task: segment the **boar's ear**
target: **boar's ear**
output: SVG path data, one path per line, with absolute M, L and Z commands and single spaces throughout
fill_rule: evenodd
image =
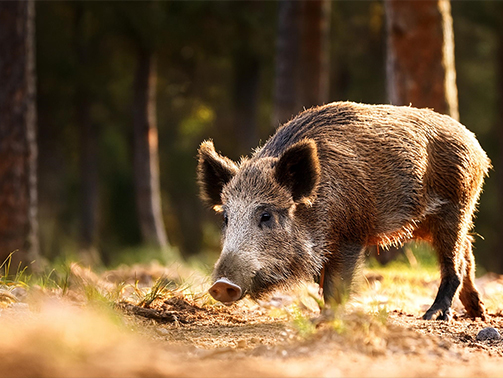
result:
M 213 207 L 218 206 L 222 204 L 221 197 L 221 192 L 224 185 L 229 182 L 236 173 L 238 169 L 235 163 L 229 159 L 221 155 L 216 152 L 212 141 L 204 141 L 200 146 L 198 153 L 198 167 L 197 172 L 201 198 L 208 204 Z
M 315 189 L 318 183 L 320 175 L 320 169 L 316 144 L 312 139 L 306 139 L 296 143 L 287 149 L 280 157 L 275 169 L 275 178 L 281 185 L 289 189 L 295 202 L 309 202 L 311 198 L 315 193 Z

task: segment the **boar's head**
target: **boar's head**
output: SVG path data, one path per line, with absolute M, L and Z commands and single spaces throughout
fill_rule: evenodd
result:
M 259 153 L 250 159 L 244 159 L 238 164 L 217 153 L 211 140 L 202 143 L 199 150 L 198 177 L 202 199 L 222 215 L 223 219 L 221 255 L 215 266 L 213 277 L 214 284 L 210 289 L 210 294 L 216 299 L 224 303 L 231 303 L 240 299 L 247 294 L 256 299 L 277 288 L 286 287 L 299 280 L 312 278 L 320 269 L 321 263 L 312 251 L 313 242 L 306 226 L 309 221 L 308 213 L 316 196 L 316 191 L 320 175 L 320 169 L 316 145 L 313 140 L 306 139 L 292 145 L 275 157 L 259 157 Z

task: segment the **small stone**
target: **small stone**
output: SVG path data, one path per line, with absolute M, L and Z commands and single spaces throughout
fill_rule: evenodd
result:
M 21 287 L 15 287 L 11 292 L 18 300 L 22 301 L 26 299 L 27 295 L 27 291 L 25 288 Z
M 170 333 L 167 329 L 163 328 L 157 328 L 156 331 L 158 335 L 162 336 L 166 336 Z
M 486 327 L 479 332 L 476 337 L 476 340 L 480 341 L 493 340 L 500 340 L 501 336 L 499 332 L 494 328 L 490 327 Z
M 242 339 L 237 342 L 237 347 L 240 348 L 244 348 L 248 345 L 247 344 L 246 340 Z

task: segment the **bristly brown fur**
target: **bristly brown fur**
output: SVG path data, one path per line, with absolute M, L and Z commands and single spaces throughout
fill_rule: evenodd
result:
M 201 198 L 208 204 L 212 206 L 221 205 L 220 197 L 223 186 L 228 183 L 233 176 L 237 173 L 238 169 L 235 163 L 226 157 L 222 156 L 216 152 L 212 140 L 202 142 L 198 152 L 198 167 L 197 174 Z
M 324 266 L 324 297 L 340 301 L 350 286 L 355 270 L 365 248 L 371 245 L 387 246 L 415 239 L 425 240 L 431 243 L 438 253 L 442 279 L 435 302 L 425 315 L 425 319 L 448 319 L 453 297 L 460 287 L 460 297 L 470 317 L 484 316 L 484 308 L 473 282 L 474 268 L 471 239 L 468 234 L 473 225 L 473 219 L 484 178 L 490 168 L 490 162 L 473 134 L 457 121 L 429 110 L 383 105 L 378 106 L 339 102 L 306 110 L 277 130 L 264 146 L 256 150 L 251 158 L 238 165 L 216 153 L 211 142 L 204 142 L 200 147 L 198 175 L 203 199 L 213 205 L 224 206 L 230 223 L 224 232 L 224 250 L 215 271 L 225 265 L 226 274 L 236 276 L 231 265 L 225 263 L 228 249 L 243 249 L 252 260 L 240 260 L 238 270 L 246 270 L 247 264 L 253 266 L 251 279 L 241 271 L 237 275 L 246 281 L 245 288 L 253 297 L 254 284 L 262 292 L 290 281 L 318 275 Z M 258 209 L 267 208 L 274 221 L 269 228 L 257 228 Z

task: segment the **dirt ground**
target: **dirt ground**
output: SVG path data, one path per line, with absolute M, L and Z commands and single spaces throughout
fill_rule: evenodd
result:
M 477 340 L 477 335 L 483 328 L 492 327 L 503 334 L 503 277 L 492 275 L 483 277 L 476 281 L 489 309 L 486 321 L 466 319 L 458 302 L 454 303 L 455 317 L 451 322 L 421 320 L 420 316 L 434 296 L 438 278 L 427 272 L 419 275 L 400 272 L 365 271 L 366 281 L 359 293 L 342 309 L 338 309 L 329 317 L 321 315 L 316 299 L 316 285 L 306 286 L 289 293 L 279 293 L 268 300 L 257 303 L 247 300 L 228 307 L 214 302 L 206 294 L 188 295 L 198 291 L 194 286 L 188 290 L 166 290 L 147 304 L 131 299 L 131 295 L 118 296 L 112 309 L 98 302 L 78 300 L 78 290 L 73 288 L 73 295 L 54 295 L 30 302 L 31 290 L 25 292 L 26 300 L 13 301 L 0 310 L 0 376 L 69 377 L 95 376 L 182 377 L 344 377 L 402 377 L 470 377 L 503 376 L 503 340 Z M 97 286 L 111 285 L 113 281 L 126 281 L 118 272 L 109 272 L 99 277 L 83 270 L 74 273 Z M 151 287 L 154 280 L 147 274 L 136 283 L 136 292 L 142 279 Z M 132 289 L 122 285 L 122 293 L 132 293 Z M 207 286 L 203 278 L 201 288 Z
M 503 376 L 503 340 L 477 340 L 477 335 L 482 328 L 491 327 L 503 333 L 503 311 L 491 303 L 486 320 L 466 318 L 460 302 L 454 304 L 454 319 L 450 322 L 422 320 L 420 316 L 431 299 L 412 294 L 409 307 L 417 306 L 416 311 L 408 312 L 402 309 L 383 306 L 383 298 L 375 297 L 383 285 L 374 285 L 373 281 L 388 279 L 375 272 L 366 272 L 367 284 L 353 300 L 331 320 L 324 320 L 313 301 L 303 293 L 295 292 L 288 295 L 279 295 L 259 304 L 247 301 L 228 307 L 218 304 L 206 307 L 184 298 L 175 297 L 154 302 L 151 307 L 159 317 L 154 319 L 148 314 L 139 315 L 130 309 L 126 311 L 135 323 L 143 317 L 141 328 L 159 343 L 179 347 L 180 363 L 189 363 L 193 368 L 184 375 L 273 376 L 440 376 Z M 482 293 L 494 291 L 503 296 L 503 277 L 491 275 L 477 280 Z M 439 280 L 426 277 L 423 282 L 411 282 L 431 290 L 432 297 Z M 314 285 L 303 289 L 311 294 L 317 290 Z M 368 298 L 374 298 L 373 305 L 369 305 Z

